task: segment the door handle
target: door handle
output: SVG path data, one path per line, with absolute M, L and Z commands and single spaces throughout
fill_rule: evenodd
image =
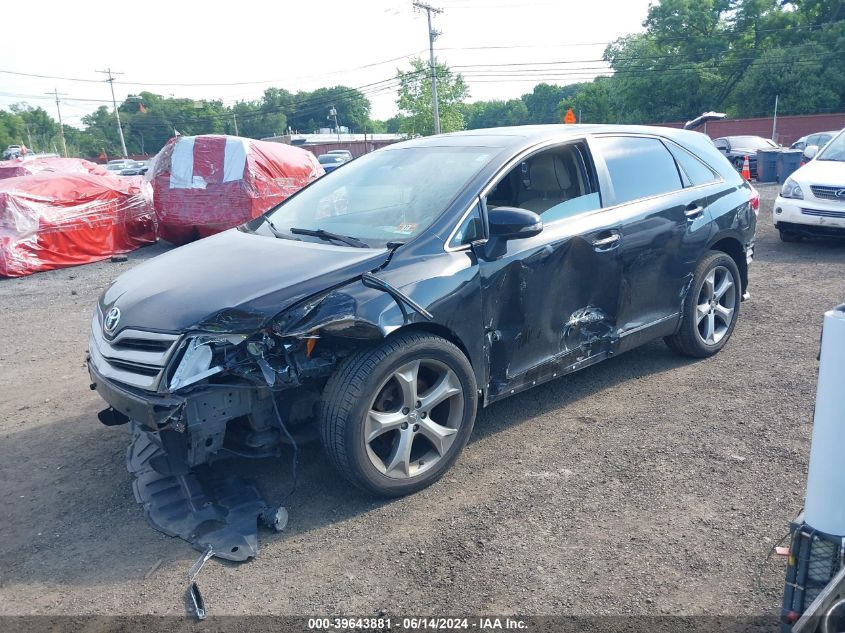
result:
M 608 250 L 616 247 L 621 239 L 621 235 L 618 233 L 613 233 L 610 235 L 603 238 L 593 240 L 592 244 L 595 249 L 600 250 Z
M 696 203 L 691 203 L 685 208 L 684 214 L 688 220 L 693 220 L 698 218 L 702 216 L 704 212 L 704 208 Z

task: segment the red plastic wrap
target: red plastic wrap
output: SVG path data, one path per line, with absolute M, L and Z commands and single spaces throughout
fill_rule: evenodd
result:
M 47 173 L 0 180 L 0 276 L 14 277 L 101 260 L 116 254 L 126 253 L 156 241 L 156 222 L 150 185 L 139 177 L 120 178 L 106 175 L 57 173 Z
M 258 216 L 322 175 L 324 171 L 313 154 L 305 150 L 284 144 L 223 135 L 173 137 L 152 161 L 146 178 L 153 184 L 155 206 L 161 237 L 175 244 L 181 244 L 234 227 Z
M 77 158 L 44 157 L 40 158 L 30 158 L 0 161 L 0 179 L 31 175 L 43 172 L 78 173 L 89 173 L 99 175 L 105 175 L 109 173 L 105 167 L 83 159 Z

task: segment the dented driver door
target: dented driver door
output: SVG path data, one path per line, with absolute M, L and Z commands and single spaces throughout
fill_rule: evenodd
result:
M 542 232 L 533 238 L 508 241 L 506 254 L 491 261 L 479 260 L 484 323 L 489 356 L 488 403 L 605 358 L 611 350 L 620 282 L 619 242 L 621 237 L 618 221 L 614 216 L 597 209 L 545 224 Z

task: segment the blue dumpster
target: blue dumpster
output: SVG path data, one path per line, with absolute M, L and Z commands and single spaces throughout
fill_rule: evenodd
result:
M 773 148 L 771 149 L 761 149 L 757 151 L 757 181 L 761 183 L 773 183 L 778 181 L 778 174 L 777 167 L 781 150 Z
M 790 175 L 800 167 L 803 157 L 803 150 L 784 150 L 779 153 L 778 161 L 777 174 L 779 183 L 783 184 Z

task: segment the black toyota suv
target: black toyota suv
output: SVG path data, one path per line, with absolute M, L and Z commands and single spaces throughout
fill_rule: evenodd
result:
M 559 125 L 477 130 L 409 140 L 375 151 L 318 180 L 258 218 L 242 226 L 166 253 L 123 274 L 103 294 L 93 316 L 88 364 L 93 386 L 110 406 L 100 416 L 108 424 L 131 422 L 133 442 L 128 461 L 137 478 L 136 493 L 154 515 L 155 489 L 165 478 L 186 476 L 194 466 L 232 456 L 264 457 L 281 454 L 281 446 L 318 436 L 336 469 L 358 487 L 387 497 L 411 493 L 431 484 L 456 461 L 471 432 L 478 408 L 661 337 L 678 353 L 701 358 L 717 353 L 730 339 L 747 288 L 759 198 L 706 136 L 694 132 L 654 127 Z

